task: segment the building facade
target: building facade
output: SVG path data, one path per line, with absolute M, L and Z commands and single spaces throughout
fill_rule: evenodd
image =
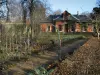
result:
M 47 19 L 46 21 L 42 22 L 41 23 L 41 31 L 44 32 L 57 32 L 58 29 L 60 32 L 68 33 L 69 32 L 93 32 L 93 28 L 94 28 L 91 22 L 91 21 L 87 16 L 83 15 L 72 15 L 67 12 L 67 11 L 63 11 L 65 12 L 59 15 L 50 15 Z

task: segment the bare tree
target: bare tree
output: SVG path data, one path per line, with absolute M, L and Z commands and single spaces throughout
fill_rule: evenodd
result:
M 29 4 L 29 14 L 30 18 L 31 32 L 31 37 L 36 37 L 37 36 L 37 32 L 38 34 L 40 30 L 40 23 L 39 25 L 40 21 L 44 20 L 42 19 L 46 17 L 46 4 L 44 3 L 40 0 L 28 0 Z
M 9 14 L 9 0 L 6 0 L 6 2 L 7 14 L 6 22 L 10 21 Z
M 4 19 L 5 17 L 4 13 L 5 15 L 5 13 L 2 9 L 2 8 L 6 3 L 6 1 L 4 0 L 0 0 L 0 19 Z
M 100 0 L 97 0 L 97 6 L 99 6 L 100 8 Z

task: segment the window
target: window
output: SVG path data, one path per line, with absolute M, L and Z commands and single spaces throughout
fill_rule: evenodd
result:
M 59 25 L 59 31 L 62 31 L 62 25 Z
M 75 31 L 75 26 L 73 24 L 71 27 L 71 31 Z
M 48 26 L 48 31 L 50 31 L 50 26 Z

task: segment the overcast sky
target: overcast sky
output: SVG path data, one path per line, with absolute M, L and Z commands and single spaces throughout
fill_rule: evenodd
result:
M 54 11 L 58 9 L 63 10 L 61 11 L 68 10 L 70 13 L 75 14 L 76 14 L 78 10 L 80 12 L 78 13 L 87 12 L 85 11 L 91 12 L 94 6 L 95 8 L 96 4 L 96 0 L 49 0 L 49 4 L 50 2 L 51 7 L 53 10 Z

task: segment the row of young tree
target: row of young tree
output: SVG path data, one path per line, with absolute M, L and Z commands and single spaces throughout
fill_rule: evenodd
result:
M 18 56 L 18 54 L 20 59 L 21 53 L 23 56 L 23 53 L 26 54 L 30 53 L 31 51 L 39 48 L 40 49 L 41 49 L 40 45 L 35 45 L 37 44 L 37 43 L 36 42 L 37 42 L 35 38 L 38 38 L 36 37 L 40 35 L 39 34 L 42 36 L 40 33 L 40 22 L 44 20 L 49 11 L 49 5 L 47 1 L 45 0 L 0 0 L 0 61 L 1 59 L 5 60 L 11 57 Z M 40 40 L 43 41 L 45 40 Z

